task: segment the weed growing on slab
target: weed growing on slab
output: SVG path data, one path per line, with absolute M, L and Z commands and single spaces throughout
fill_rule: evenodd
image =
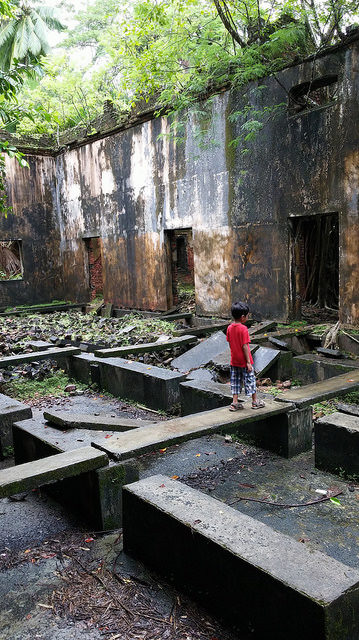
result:
M 36 397 L 38 398 L 52 396 L 67 396 L 70 394 L 65 391 L 66 386 L 72 382 L 66 374 L 63 371 L 59 370 L 42 380 L 33 380 L 26 378 L 18 378 L 8 382 L 2 387 L 5 394 L 16 399 L 25 401 Z M 76 389 L 87 390 L 88 386 L 76 381 Z

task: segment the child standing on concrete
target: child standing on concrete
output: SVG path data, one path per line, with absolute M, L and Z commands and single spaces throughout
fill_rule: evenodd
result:
M 243 409 L 238 397 L 244 385 L 245 395 L 252 395 L 252 408 L 257 409 L 265 406 L 264 402 L 257 399 L 255 374 L 253 368 L 253 359 L 249 348 L 250 339 L 248 330 L 244 323 L 247 321 L 249 314 L 249 306 L 242 302 L 235 302 L 230 309 L 234 320 L 227 330 L 227 341 L 229 342 L 231 354 L 231 377 L 230 382 L 233 401 L 229 408 L 230 411 L 235 411 Z

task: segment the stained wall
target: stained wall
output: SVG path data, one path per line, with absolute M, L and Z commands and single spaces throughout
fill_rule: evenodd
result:
M 76 145 L 52 158 L 32 157 L 30 173 L 11 165 L 8 175 L 10 200 L 19 218 L 0 222 L 4 233 L 16 237 L 33 238 L 34 247 L 27 257 L 27 296 L 37 301 L 56 290 L 56 296 L 81 301 L 89 297 L 89 279 L 85 238 L 98 237 L 102 238 L 104 297 L 118 306 L 143 309 L 167 309 L 169 304 L 170 264 L 168 258 L 167 231 L 192 228 L 197 313 L 207 315 L 228 316 L 232 298 L 247 299 L 255 316 L 288 320 L 295 305 L 290 253 L 290 222 L 293 217 L 337 212 L 340 220 L 340 315 L 343 322 L 359 323 L 358 207 L 359 185 L 359 140 L 358 121 L 359 99 L 359 44 L 355 42 L 316 59 L 288 69 L 260 82 L 261 90 L 254 82 L 241 91 L 220 93 L 204 105 L 199 113 L 190 113 L 185 123 L 182 144 L 176 144 L 169 136 L 169 123 L 165 117 L 151 119 L 98 140 Z M 329 74 L 338 76 L 338 95 L 333 105 L 292 116 L 287 111 L 288 93 L 295 85 Z M 283 104 L 249 145 L 246 154 L 240 139 L 244 121 L 241 113 L 249 99 L 255 110 Z M 23 299 L 25 288 L 16 283 L 15 294 Z M 0 283 L 2 300 L 4 283 Z M 45 277 L 50 285 L 43 287 Z

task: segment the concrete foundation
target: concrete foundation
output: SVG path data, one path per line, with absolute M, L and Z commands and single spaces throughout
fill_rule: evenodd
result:
M 305 384 L 316 383 L 345 373 L 359 367 L 359 362 L 348 359 L 337 359 L 325 357 L 318 354 L 306 354 L 293 358 L 293 378 L 298 379 Z
M 12 426 L 16 421 L 24 419 L 31 418 L 32 414 L 31 408 L 3 394 L 0 394 L 0 459 L 9 454 L 13 445 Z
M 153 476 L 124 488 L 124 549 L 195 596 L 217 614 L 238 625 L 240 631 L 255 639 L 274 638 L 278 640 L 301 640 L 305 637 L 321 640 L 353 640 L 359 636 L 359 572 L 319 552 L 310 552 L 305 546 L 286 536 L 210 497 L 163 476 Z
M 323 417 L 318 420 L 315 425 L 315 466 L 320 469 L 341 475 L 353 479 L 359 480 L 359 417 L 348 415 L 338 412 Z

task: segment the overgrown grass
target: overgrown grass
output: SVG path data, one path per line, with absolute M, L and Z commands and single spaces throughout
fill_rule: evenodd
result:
M 56 371 L 56 372 L 42 380 L 31 380 L 27 378 L 21 378 L 15 379 L 3 385 L 2 389 L 5 394 L 16 399 L 25 401 L 34 398 L 34 397 L 39 398 L 50 396 L 68 396 L 70 393 L 65 391 L 65 387 L 73 382 L 63 371 Z M 88 388 L 87 386 L 77 381 L 75 382 L 77 389 L 83 390 Z

